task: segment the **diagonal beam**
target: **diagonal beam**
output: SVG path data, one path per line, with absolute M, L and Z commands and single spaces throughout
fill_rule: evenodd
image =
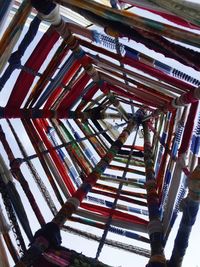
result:
M 157 266 L 162 267 L 166 267 L 166 261 L 164 253 L 164 248 L 162 243 L 163 239 L 163 227 L 159 217 L 159 199 L 155 177 L 153 157 L 152 149 L 150 139 L 150 134 L 147 122 L 143 123 L 144 139 L 144 157 L 146 173 L 146 180 L 147 198 L 147 202 L 149 213 L 149 222 L 148 229 L 150 238 L 151 250 L 151 256 L 147 267 L 152 267 Z
M 52 221 L 56 225 L 60 228 L 63 226 L 67 219 L 69 219 L 72 215 L 78 208 L 84 198 L 96 183 L 99 178 L 103 172 L 113 159 L 126 141 L 135 126 L 136 122 L 132 120 L 130 120 L 126 128 L 121 133 L 118 138 L 108 150 L 104 157 L 101 159 L 93 170 L 88 176 L 83 183 L 72 196 L 66 202 Z M 50 244 L 46 239 L 36 239 L 35 241 L 27 252 L 22 258 L 20 262 L 15 265 L 16 267 L 23 266 L 29 266 L 34 260 L 40 256 L 40 254 L 48 248 Z

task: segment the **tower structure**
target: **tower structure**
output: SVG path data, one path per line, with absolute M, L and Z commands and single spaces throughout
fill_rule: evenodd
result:
M 172 0 L 168 1 L 147 0 L 143 1 L 131 0 L 117 1 L 65 0 L 61 1 L 40 0 L 8 1 L 1 3 L 1 22 L 2 36 L 0 44 L 0 64 L 1 76 L 0 81 L 1 99 L 0 116 L 1 120 L 0 137 L 1 144 L 0 175 L 1 209 L 0 218 L 2 266 L 9 266 L 6 254 L 10 255 L 17 266 L 106 266 L 98 260 L 104 246 L 111 246 L 147 257 L 147 267 L 180 267 L 186 250 L 191 229 L 197 215 L 199 204 L 199 181 L 200 177 L 198 158 L 200 139 L 200 118 L 198 114 L 198 104 L 200 97 L 199 80 L 181 70 L 180 64 L 174 68 L 175 62 L 199 71 L 199 54 L 198 49 L 200 44 L 199 25 L 199 5 Z M 93 259 L 89 258 L 61 246 L 60 230 L 99 242 Z M 170 259 L 166 259 L 164 249 L 181 205 L 184 211 Z M 12 13 L 14 17 L 7 23 Z M 39 229 L 34 235 L 35 227 Z

